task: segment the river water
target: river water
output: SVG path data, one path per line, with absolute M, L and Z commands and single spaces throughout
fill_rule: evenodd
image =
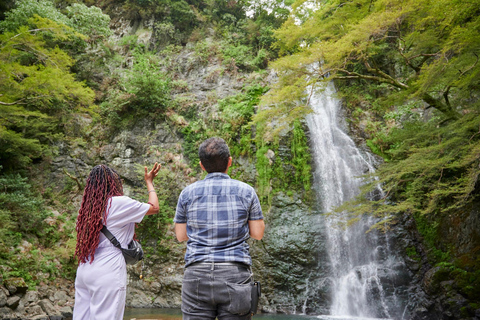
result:
M 182 320 L 181 311 L 177 309 L 149 308 L 127 308 L 125 312 L 124 320 L 143 320 L 141 319 L 150 320 Z M 388 320 L 386 319 L 375 319 L 369 318 L 349 317 L 327 316 L 317 316 L 295 315 L 271 314 L 260 314 L 253 316 L 253 320 L 257 319 L 262 320 L 311 320 L 315 319 L 328 320 Z
M 134 320 L 132 319 L 140 320 L 145 319 L 154 320 L 182 320 L 181 312 L 179 309 L 145 308 L 127 308 L 125 312 L 124 320 Z M 270 314 L 258 314 L 253 317 L 253 319 L 266 320 L 306 320 L 319 319 L 314 316 L 290 315 Z

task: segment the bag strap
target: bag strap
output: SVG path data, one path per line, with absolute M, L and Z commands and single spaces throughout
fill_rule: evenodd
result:
M 113 234 L 107 229 L 105 225 L 104 224 L 101 230 L 101 231 L 114 246 L 120 249 L 122 249 L 120 244 Z

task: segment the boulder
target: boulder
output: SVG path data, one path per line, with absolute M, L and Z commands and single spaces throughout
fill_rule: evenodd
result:
M 39 302 L 38 304 L 47 315 L 50 316 L 60 315 L 61 313 L 60 311 L 56 309 L 49 299 L 44 299 L 40 301 Z
M 73 309 L 69 306 L 65 306 L 60 308 L 60 312 L 63 317 L 67 319 L 71 319 L 73 316 Z
M 25 305 L 29 304 L 33 302 L 37 302 L 39 299 L 39 295 L 37 291 L 27 291 L 25 295 L 22 298 L 22 299 L 25 304 Z
M 56 291 L 53 296 L 54 298 L 54 302 L 59 305 L 65 305 L 65 303 L 69 300 L 69 296 L 68 295 L 65 291 L 61 290 L 60 291 Z
M 17 319 L 17 318 L 13 313 L 13 312 L 10 308 L 6 307 L 0 307 L 0 319 Z
M 21 298 L 18 296 L 12 296 L 8 298 L 7 301 L 6 305 L 11 309 L 13 309 L 13 310 L 17 308 L 20 302 Z
M 10 292 L 5 287 L 0 285 L 0 291 L 2 291 L 6 296 L 10 296 Z
M 129 288 L 128 291 L 126 301 L 126 305 L 130 307 L 152 307 L 152 300 L 153 300 L 151 295 L 149 295 L 145 294 L 150 292 L 145 292 L 141 290 L 138 290 L 133 288 Z
M 0 290 L 0 307 L 4 307 L 7 303 L 8 296 L 7 298 L 7 296 L 3 290 Z
M 32 305 L 25 308 L 25 313 L 30 316 L 42 316 L 48 319 L 48 316 L 39 305 Z
M 28 286 L 25 282 L 23 278 L 17 277 L 19 278 L 11 278 L 7 279 L 4 281 L 5 287 L 9 290 L 10 294 L 14 294 L 16 293 L 20 294 L 24 294 L 28 291 Z

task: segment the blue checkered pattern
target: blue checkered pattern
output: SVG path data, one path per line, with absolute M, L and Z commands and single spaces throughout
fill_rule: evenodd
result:
M 230 178 L 226 173 L 209 173 L 205 179 L 191 184 L 182 191 L 179 197 L 174 223 L 187 223 L 187 234 L 189 238 L 185 258 L 186 267 L 192 263 L 201 261 L 208 262 L 240 262 L 251 265 L 252 261 L 249 252 L 249 247 L 246 241 L 249 237 L 248 221 L 264 219 L 259 200 L 255 192 L 254 188 L 245 183 Z

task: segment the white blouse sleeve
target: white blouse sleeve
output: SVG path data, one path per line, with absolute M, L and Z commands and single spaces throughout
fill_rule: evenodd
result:
M 132 199 L 126 196 L 121 196 L 117 197 L 112 197 L 109 213 L 107 216 L 107 221 L 108 225 L 133 223 L 137 223 L 141 222 L 143 218 L 149 209 L 150 208 L 150 204 L 140 202 Z

